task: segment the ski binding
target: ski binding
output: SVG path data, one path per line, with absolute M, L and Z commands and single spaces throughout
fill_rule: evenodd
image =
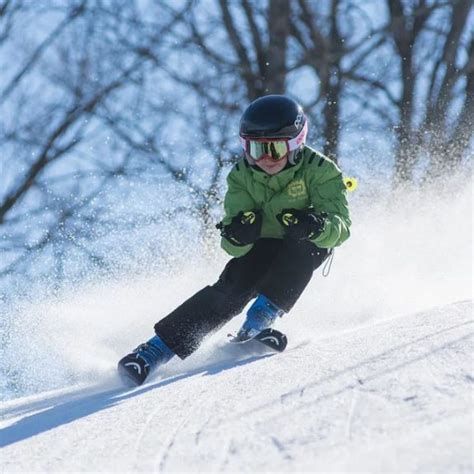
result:
M 286 335 L 279 331 L 274 329 L 269 328 L 265 329 L 253 337 L 249 337 L 249 336 L 245 334 L 241 335 L 242 336 L 229 334 L 228 336 L 231 343 L 235 343 L 240 344 L 246 343 L 250 341 L 257 341 L 265 345 L 275 351 L 279 352 L 283 352 L 287 345 L 288 341 Z

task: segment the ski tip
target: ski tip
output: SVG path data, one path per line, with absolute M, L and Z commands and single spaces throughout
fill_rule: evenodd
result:
M 131 387 L 135 387 L 143 384 L 149 373 L 149 366 L 141 358 L 137 358 L 135 354 L 129 354 L 120 360 L 117 367 L 118 373 L 121 379 L 126 386 Z
M 118 373 L 120 381 L 124 387 L 129 388 L 134 388 L 140 386 L 143 382 L 138 381 L 130 375 L 127 371 L 120 367 L 118 367 Z
M 263 331 L 256 336 L 256 340 L 266 345 L 272 349 L 278 352 L 282 352 L 286 349 L 288 342 L 286 335 L 279 331 L 270 328 Z

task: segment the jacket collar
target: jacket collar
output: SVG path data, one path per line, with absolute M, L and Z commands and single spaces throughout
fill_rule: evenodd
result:
M 275 175 L 269 175 L 263 171 L 255 167 L 250 168 L 253 180 L 263 184 L 271 189 L 275 191 L 279 191 L 283 189 L 294 179 L 295 175 L 302 165 L 304 160 L 303 157 L 296 164 L 285 168 L 281 171 Z

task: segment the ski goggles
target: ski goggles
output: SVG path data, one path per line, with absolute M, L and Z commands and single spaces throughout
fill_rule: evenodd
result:
M 271 160 L 276 162 L 281 160 L 287 156 L 289 152 L 293 151 L 299 148 L 305 141 L 307 133 L 307 124 L 306 122 L 299 134 L 294 139 L 248 138 L 240 137 L 240 141 L 243 148 L 247 154 L 252 160 L 257 161 L 266 156 L 270 157 Z

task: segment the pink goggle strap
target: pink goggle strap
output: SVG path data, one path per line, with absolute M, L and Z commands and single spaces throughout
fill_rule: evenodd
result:
M 303 144 L 305 143 L 306 138 L 308 130 L 307 120 L 302 129 L 298 135 L 294 138 L 288 141 L 289 151 L 293 151 L 297 149 Z

